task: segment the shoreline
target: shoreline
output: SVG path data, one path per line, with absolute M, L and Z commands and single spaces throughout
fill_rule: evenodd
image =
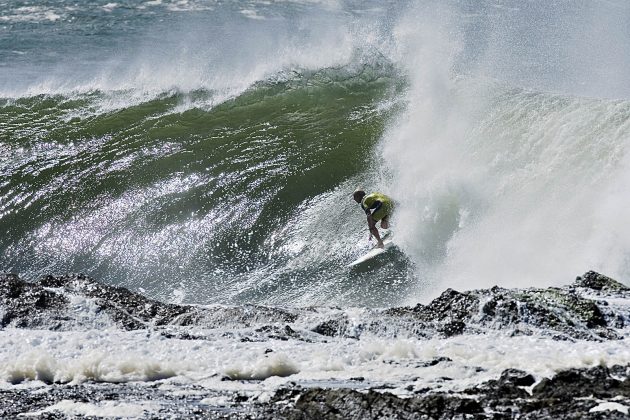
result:
M 625 343 L 630 325 L 630 288 L 596 272 L 588 272 L 570 285 L 561 287 L 516 289 L 493 288 L 460 292 L 450 289 L 427 305 L 379 309 L 357 308 L 285 308 L 250 305 L 219 307 L 164 304 L 122 288 L 105 285 L 84 275 L 48 276 L 30 283 L 14 275 L 0 275 L 1 339 L 5 350 L 0 355 L 2 380 L 0 417 L 33 416 L 60 418 L 74 415 L 152 418 L 192 417 L 203 418 L 417 418 L 418 414 L 433 418 L 531 418 L 564 416 L 568 418 L 624 418 L 630 405 L 630 351 Z

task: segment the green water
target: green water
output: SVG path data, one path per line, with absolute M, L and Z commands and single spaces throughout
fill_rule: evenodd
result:
M 5 269 L 34 277 L 48 273 L 84 272 L 108 282 L 148 290 L 151 295 L 168 300 L 174 290 L 185 293 L 185 299 L 199 303 L 252 301 L 276 303 L 296 299 L 309 287 L 323 281 L 331 287 L 320 288 L 316 300 L 325 301 L 344 293 L 338 282 L 379 278 L 378 270 L 350 271 L 344 266 L 361 250 L 352 247 L 366 232 L 360 211 L 349 205 L 348 194 L 340 186 L 352 189 L 353 182 L 373 178 L 379 162 L 372 154 L 387 122 L 397 113 L 398 105 L 382 106 L 405 87 L 393 69 L 386 66 L 332 69 L 296 74 L 287 79 L 262 82 L 220 104 L 211 107 L 216 91 L 166 92 L 153 99 L 108 110 L 104 107 L 128 92 L 95 92 L 70 96 L 39 96 L 1 101 L 0 124 L 3 130 L 0 199 L 0 261 Z M 306 246 L 298 255 L 288 251 L 296 240 L 321 244 L 322 248 Z M 316 204 L 325 203 L 321 223 L 306 213 Z M 297 239 L 291 236 L 290 228 L 309 224 Z M 405 278 L 405 269 L 380 267 L 398 277 Z M 350 299 L 358 302 L 371 294 L 367 289 L 360 297 L 355 291 Z M 343 243 L 343 255 L 334 250 Z

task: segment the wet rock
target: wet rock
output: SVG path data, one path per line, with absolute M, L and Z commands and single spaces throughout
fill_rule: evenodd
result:
M 474 313 L 478 312 L 479 299 L 476 295 L 469 293 L 462 293 L 449 288 L 427 306 L 418 304 L 413 310 L 420 318 L 426 321 L 442 321 L 446 320 L 450 322 L 455 321 L 463 321 L 470 318 Z
M 12 274 L 0 274 L 0 311 L 2 327 L 11 326 L 21 328 L 45 328 L 53 330 L 66 330 L 81 327 L 82 320 L 71 303 L 71 297 L 79 297 L 90 301 L 96 314 L 104 314 L 122 329 L 132 330 L 173 326 L 213 326 L 217 324 L 245 326 L 263 321 L 276 322 L 295 322 L 297 315 L 281 308 L 273 308 L 251 305 L 229 308 L 204 308 L 188 305 L 167 304 L 147 298 L 126 288 L 107 285 L 81 274 L 76 274 L 61 276 L 46 276 L 35 282 L 27 282 Z M 166 331 L 163 336 L 172 338 L 191 339 L 204 338 Z M 298 333 L 294 331 L 288 325 L 281 332 L 281 336 L 298 337 Z M 87 322 L 97 322 L 93 318 Z M 89 328 L 95 325 L 84 325 Z
M 67 292 L 84 296 L 93 299 L 98 306 L 103 310 L 121 327 L 128 330 L 132 330 L 146 328 L 149 323 L 159 326 L 169 324 L 179 317 L 178 325 L 189 325 L 194 323 L 199 316 L 198 312 L 194 307 L 161 303 L 147 298 L 122 287 L 116 287 L 103 284 L 85 275 L 79 274 L 58 277 L 46 276 L 37 283 L 43 287 L 60 288 Z M 186 318 L 181 315 L 188 315 Z
M 615 401 L 626 406 L 630 404 L 628 385 L 630 381 L 630 366 L 615 366 L 609 369 L 598 367 L 590 369 L 572 369 L 560 372 L 552 378 L 543 379 L 534 389 L 533 396 L 520 387 L 532 386 L 534 377 L 523 371 L 512 369 L 505 370 L 499 378 L 457 394 L 440 392 L 432 393 L 430 389 L 417 390 L 413 397 L 400 397 L 387 393 L 376 392 L 371 390 L 366 393 L 348 389 L 322 389 L 318 388 L 289 393 L 285 390 L 275 396 L 274 403 L 284 400 L 290 405 L 279 410 L 268 406 L 262 408 L 263 416 L 298 420 L 314 418 L 333 419 L 370 419 L 393 418 L 399 419 L 424 418 L 437 419 L 468 418 L 482 419 L 515 418 L 533 419 L 544 418 L 566 418 L 571 419 L 594 418 L 626 418 L 622 412 L 608 411 L 591 414 L 590 409 L 598 405 L 597 401 Z M 406 390 L 414 390 L 411 384 Z M 281 394 L 289 395 L 285 400 Z M 461 394 L 470 395 L 462 399 Z
M 321 335 L 332 337 L 338 336 L 343 334 L 346 329 L 347 325 L 347 319 L 332 319 L 323 322 L 314 327 L 312 331 Z
M 41 388 L 35 392 L 29 389 L 0 389 L 0 418 L 5 419 L 27 418 L 48 419 L 91 418 L 101 418 L 101 416 L 91 416 L 73 415 L 65 411 L 52 410 L 51 407 L 62 402 L 71 402 L 88 404 L 96 407 L 106 401 L 110 402 L 114 401 L 126 404 L 146 406 L 145 415 L 140 418 L 161 419 L 186 418 L 210 418 L 214 419 L 225 418 L 260 418 L 254 415 L 247 415 L 242 407 L 247 406 L 250 400 L 247 396 L 238 394 L 233 396 L 207 391 L 191 385 L 180 385 L 185 395 L 180 395 L 151 386 L 127 383 L 119 384 L 108 383 L 104 384 L 89 383 L 74 386 L 66 385 L 54 385 Z M 214 406 L 203 403 L 203 397 L 220 397 L 229 402 L 224 406 Z M 108 418 L 114 417 L 102 414 Z
M 450 419 L 459 415 L 481 413 L 483 408 L 474 400 L 440 394 L 431 395 L 424 397 L 401 398 L 389 393 L 383 393 L 372 391 L 365 393 L 347 389 L 335 389 L 335 390 L 315 388 L 307 390 L 300 395 L 294 406 L 281 412 L 280 417 L 288 419 L 309 419 L 313 418 L 334 419 L 380 419 L 384 418 L 409 419 L 415 419 L 425 417 L 437 419 Z
M 530 374 L 521 370 L 515 369 L 508 369 L 504 371 L 499 379 L 499 383 L 504 384 L 512 384 L 516 386 L 523 386 L 525 387 L 533 385 L 535 382 L 535 378 Z
M 630 291 L 630 288 L 619 282 L 606 276 L 593 271 L 589 271 L 582 276 L 577 277 L 574 285 L 578 287 L 582 287 L 600 291 Z
M 182 383 L 177 385 L 181 392 L 173 392 L 173 383 L 163 389 L 159 382 L 153 385 L 144 383 L 98 383 L 42 385 L 35 393 L 32 388 L 5 388 L 0 391 L 0 418 L 16 418 L 19 414 L 39 412 L 63 401 L 71 401 L 97 405 L 104 401 L 137 404 L 152 402 L 144 418 L 160 419 L 181 418 L 229 418 L 258 419 L 278 418 L 289 419 L 394 419 L 492 419 L 515 418 L 528 419 L 551 418 L 576 419 L 620 419 L 628 416 L 618 411 L 589 412 L 603 402 L 612 402 L 630 407 L 630 365 L 567 370 L 539 382 L 531 395 L 519 387 L 531 385 L 532 376 L 520 370 L 508 369 L 498 378 L 458 393 L 436 392 L 426 388 L 417 390 L 412 396 L 400 397 L 390 393 L 371 390 L 304 388 L 290 382 L 266 401 L 245 393 L 234 393 L 209 390 L 197 385 Z M 50 412 L 37 418 L 65 418 L 61 412 Z M 352 387 L 362 384 L 361 378 L 354 378 Z M 219 401 L 216 407 L 210 401 Z
M 424 362 L 420 362 L 415 365 L 418 367 L 427 367 L 434 366 L 440 363 L 447 362 L 452 362 L 452 359 L 442 356 L 441 357 L 437 357 L 429 361 Z
M 20 328 L 36 328 L 57 327 L 62 322 L 67 318 L 65 313 L 69 302 L 67 298 L 60 294 L 45 289 L 35 284 L 25 282 L 16 275 L 12 274 L 0 274 L 0 305 L 2 315 L 1 324 L 3 328 L 9 325 Z
M 288 325 L 282 327 L 275 325 L 265 325 L 256 329 L 253 331 L 265 334 L 269 339 L 273 339 L 277 340 L 286 341 L 291 338 L 300 340 L 307 341 L 300 333 L 296 331 Z
M 441 327 L 439 328 L 439 332 L 441 332 L 445 337 L 449 337 L 462 334 L 464 331 L 466 324 L 461 321 L 452 321 L 446 323 Z
M 561 372 L 551 379 L 544 379 L 532 389 L 533 394 L 540 398 L 565 398 L 572 396 L 572 398 L 594 396 L 600 398 L 611 398 L 618 395 L 630 397 L 630 380 L 627 378 L 622 381 L 612 376 L 610 370 L 605 367 L 600 366 L 585 370 L 573 369 Z
M 430 338 L 437 335 L 447 337 L 462 334 L 482 334 L 489 330 L 504 330 L 513 335 L 545 335 L 558 340 L 615 340 L 624 337 L 618 330 L 626 326 L 627 312 L 607 303 L 603 290 L 615 290 L 615 297 L 630 297 L 630 289 L 598 273 L 588 272 L 574 285 L 558 288 L 505 289 L 496 286 L 490 289 L 461 292 L 449 289 L 427 305 L 379 310 L 365 310 L 365 318 L 349 327 L 348 315 L 335 313 L 330 319 L 322 320 L 311 330 L 321 336 L 359 338 L 366 332 L 389 336 L 402 334 L 419 338 Z M 258 331 L 278 340 L 297 339 L 308 341 L 312 336 L 299 332 L 291 325 L 301 317 L 309 317 L 313 310 L 305 309 L 288 309 L 249 305 L 230 307 L 205 308 L 196 306 L 168 304 L 153 300 L 121 287 L 109 286 L 83 275 L 47 276 L 35 282 L 26 282 L 14 275 L 0 275 L 0 325 L 6 326 L 47 328 L 53 330 L 73 329 L 83 321 L 71 307 L 70 300 L 78 296 L 89 300 L 97 312 L 126 330 L 176 326 L 225 327 L 230 328 L 269 327 L 269 331 Z M 165 337 L 188 339 L 204 338 L 167 331 Z M 244 340 L 265 339 L 259 335 L 241 337 Z M 590 291 L 584 295 L 584 289 L 587 285 Z
M 414 307 L 393 308 L 380 312 L 383 319 L 380 325 L 367 324 L 370 330 L 390 331 L 395 329 L 396 325 L 420 338 L 429 338 L 437 334 L 447 337 L 464 333 L 481 334 L 488 330 L 512 330 L 511 335 L 530 335 L 539 334 L 548 336 L 558 340 L 617 340 L 623 338 L 623 334 L 617 331 L 626 325 L 627 314 L 611 307 L 606 300 L 606 294 L 598 295 L 603 290 L 615 290 L 615 297 L 630 297 L 630 291 L 625 286 L 595 272 L 590 272 L 581 277 L 578 284 L 591 287 L 591 292 L 584 294 L 583 288 L 572 285 L 559 288 L 542 288 L 508 289 L 495 286 L 490 289 L 475 290 L 463 292 L 448 289 L 428 305 L 419 304 Z

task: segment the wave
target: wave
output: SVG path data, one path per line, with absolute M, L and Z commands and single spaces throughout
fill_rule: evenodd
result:
M 34 276 L 61 271 L 99 273 L 107 282 L 146 289 L 153 297 L 201 302 L 285 302 L 298 298 L 324 301 L 340 294 L 336 282 L 328 282 L 329 291 L 318 290 L 319 297 L 308 296 L 309 285 L 336 278 L 357 249 L 352 242 L 362 225 L 346 223 L 350 205 L 347 194 L 370 167 L 372 150 L 395 106 L 382 103 L 403 86 L 393 67 L 384 65 L 348 67 L 283 75 L 256 84 L 237 97 L 209 108 L 207 104 L 216 98 L 213 92 L 201 90 L 187 93 L 167 92 L 152 100 L 111 110 L 101 107 L 119 92 L 27 97 L 3 101 L 2 112 L 12 128 L 12 140 L 3 145 L 5 183 L 0 186 L 0 220 L 6 232 L 0 245 L 3 268 Z M 370 294 L 352 292 L 352 282 L 344 286 L 357 304 Z M 357 277 L 379 278 L 371 273 L 357 273 Z M 389 269 L 396 276 L 400 268 Z
M 441 114 L 418 111 L 422 103 L 408 101 L 413 88 L 394 66 L 382 63 L 276 75 L 255 85 L 237 97 L 212 106 L 214 91 L 166 92 L 153 100 L 108 111 L 103 105 L 120 92 L 97 92 L 69 97 L 43 96 L 4 100 L 2 111 L 12 121 L 14 141 L 3 144 L 5 182 L 0 187 L 0 221 L 7 232 L 1 243 L 2 266 L 32 278 L 53 272 L 90 272 L 109 282 L 147 291 L 147 295 L 165 300 L 201 303 L 328 304 L 387 306 L 447 287 L 538 284 L 562 278 L 574 267 L 603 267 L 623 277 L 626 265 L 622 218 L 616 217 L 623 196 L 610 193 L 623 188 L 630 110 L 629 102 L 575 97 L 516 89 L 490 80 L 454 79 L 448 109 Z M 359 183 L 389 192 L 399 201 L 394 230 L 399 248 L 373 266 L 350 270 L 345 265 L 367 247 L 364 222 L 349 194 Z M 418 135 L 446 120 L 461 123 L 440 133 Z M 463 107 L 473 101 L 475 112 Z
M 626 206 L 622 191 L 628 188 L 628 140 L 630 133 L 630 101 L 587 98 L 513 88 L 490 80 L 482 83 L 461 80 L 451 83 L 446 106 L 417 102 L 406 111 L 412 116 L 390 130 L 382 150 L 388 162 L 395 170 L 394 194 L 406 197 L 399 211 L 399 220 L 408 227 L 399 240 L 425 275 L 425 294 L 435 284 L 435 292 L 444 287 L 468 288 L 473 287 L 544 285 L 557 283 L 573 267 L 607 270 L 622 278 L 628 276 L 628 241 L 621 211 Z
M 6 233 L 0 240 L 0 266 L 31 278 L 55 272 L 82 271 L 111 283 L 144 290 L 156 299 L 202 303 L 326 304 L 384 306 L 426 299 L 447 287 L 523 286 L 556 284 L 569 273 L 596 269 L 624 279 L 630 271 L 628 234 L 622 211 L 629 182 L 627 163 L 629 105 L 622 82 L 578 84 L 601 70 L 572 66 L 581 47 L 570 42 L 577 28 L 551 25 L 560 36 L 558 44 L 548 45 L 529 23 L 534 19 L 563 23 L 568 16 L 590 16 L 591 6 L 560 7 L 542 2 L 511 8 L 421 2 L 373 12 L 344 3 L 321 6 L 270 5 L 275 19 L 255 19 L 263 12 L 243 4 L 211 14 L 156 15 L 166 23 L 157 31 L 143 11 L 128 22 L 141 36 L 127 38 L 128 28 L 116 27 L 105 37 L 125 51 L 121 58 L 105 47 L 78 47 L 85 34 L 74 34 L 76 56 L 58 48 L 55 71 L 41 71 L 48 61 L 24 53 L 25 71 L 0 81 L 0 112 L 7 139 L 0 143 L 0 226 Z M 366 269 L 349 270 L 345 265 L 368 247 L 363 220 L 347 194 L 358 185 L 385 192 L 399 202 L 393 223 L 398 249 Z M 579 30 L 597 28 L 598 22 L 615 23 L 610 10 L 603 8 L 596 22 Z M 519 28 L 539 42 L 519 43 L 510 28 Z M 618 71 L 624 63 L 612 60 L 609 67 Z M 548 66 L 547 57 L 561 57 Z

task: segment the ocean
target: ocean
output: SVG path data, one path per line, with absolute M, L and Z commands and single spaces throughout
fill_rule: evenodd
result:
M 563 369 L 629 364 L 626 323 L 616 324 L 616 339 L 559 339 L 543 327 L 522 336 L 511 327 L 469 330 L 457 335 L 421 334 L 406 322 L 374 329 L 384 311 L 428 303 L 449 288 L 464 291 L 504 288 L 552 290 L 571 284 L 576 276 L 593 269 L 630 285 L 630 225 L 627 210 L 630 181 L 630 31 L 630 5 L 622 1 L 592 2 L 538 1 L 172 0 L 130 1 L 0 0 L 0 270 L 30 281 L 75 272 L 154 301 L 220 311 L 223 315 L 187 326 L 173 323 L 179 334 L 168 338 L 154 323 L 140 329 L 124 329 L 85 292 L 63 292 L 72 307 L 71 323 L 19 326 L 7 317 L 0 330 L 0 389 L 42 392 L 55 384 L 126 383 L 219 393 L 199 404 L 217 407 L 229 405 L 238 393 L 263 402 L 286 384 L 365 389 L 376 384 L 404 397 L 412 377 L 416 388 L 455 392 L 499 376 L 505 368 L 524 369 L 539 380 Z M 364 215 L 350 195 L 358 186 L 390 195 L 395 203 L 391 232 L 396 247 L 363 265 L 347 266 L 371 247 Z M 159 411 L 160 401 L 131 401 L 113 405 L 60 402 L 30 413 L 56 412 L 67 415 L 149 416 Z M 630 322 L 630 296 L 599 296 Z M 351 325 L 340 334 L 318 334 L 315 327 L 332 318 Z M 290 313 L 289 320 L 266 315 L 262 308 Z M 419 363 L 442 355 L 449 366 Z M 252 319 L 225 315 L 231 313 L 263 312 Z M 182 329 L 202 339 L 182 338 Z

